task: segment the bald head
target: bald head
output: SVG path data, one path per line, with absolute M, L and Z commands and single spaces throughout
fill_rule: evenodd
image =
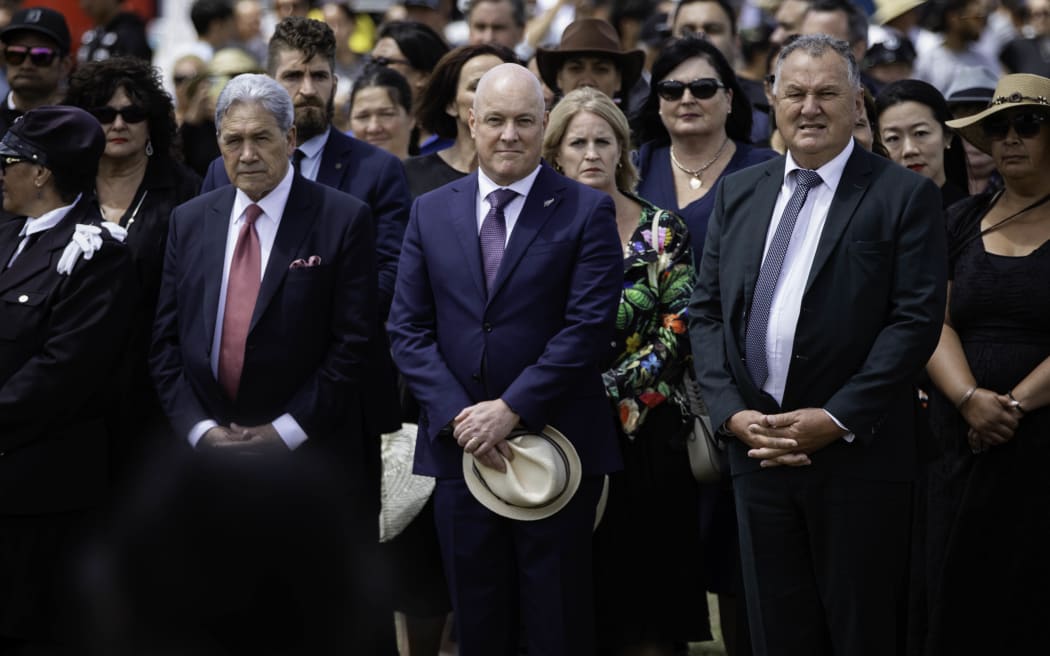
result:
M 543 133 L 546 123 L 546 116 L 542 90 L 538 80 L 528 69 L 516 64 L 505 63 L 495 67 L 483 75 L 478 84 L 468 122 L 477 148 L 480 169 L 492 180 L 502 187 L 526 177 L 539 165 Z

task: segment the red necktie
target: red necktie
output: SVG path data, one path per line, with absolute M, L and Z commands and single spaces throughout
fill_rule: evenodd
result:
M 245 209 L 244 224 L 240 230 L 231 261 L 227 286 L 226 302 L 223 320 L 218 368 L 218 382 L 231 400 L 236 400 L 243 368 L 247 335 L 261 283 L 261 247 L 254 223 L 263 211 L 258 205 L 252 204 Z

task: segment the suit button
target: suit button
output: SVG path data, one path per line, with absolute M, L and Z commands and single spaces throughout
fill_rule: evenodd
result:
M 487 322 L 483 324 L 483 328 L 485 332 L 492 332 L 493 328 L 491 324 Z
M 481 378 L 480 374 L 476 372 L 472 374 L 472 379 L 477 382 L 480 382 Z
M 18 297 L 18 302 L 20 303 L 24 303 L 28 302 L 29 298 L 29 296 L 25 294 L 23 294 Z

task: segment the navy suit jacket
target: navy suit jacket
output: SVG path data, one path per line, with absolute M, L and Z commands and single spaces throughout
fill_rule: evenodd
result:
M 909 480 L 916 467 L 916 394 L 912 385 L 938 343 L 944 315 L 947 271 L 944 223 L 939 189 L 927 179 L 855 145 L 833 198 L 804 291 L 782 404 L 755 386 L 746 367 L 744 347 L 747 317 L 763 257 L 764 241 L 782 182 L 786 158 L 782 156 L 726 177 L 718 188 L 698 281 L 689 309 L 691 338 L 698 377 L 714 425 L 720 425 L 741 409 L 772 413 L 809 407 L 824 408 L 857 435 L 854 445 L 839 439 L 810 457 L 814 467 L 832 467 L 839 473 L 876 480 Z M 729 443 L 733 474 L 759 470 L 759 461 L 747 457 L 744 443 L 734 438 Z
M 375 270 L 371 216 L 368 207 L 348 195 L 296 175 L 264 274 L 248 335 L 241 383 L 236 402 L 227 398 L 211 371 L 210 362 L 225 255 L 226 237 L 236 189 L 229 185 L 180 205 L 172 213 L 152 346 L 151 369 L 163 406 L 179 437 L 185 437 L 194 425 L 205 419 L 250 426 L 268 423 L 289 412 L 309 437 L 301 450 L 327 449 L 356 479 L 360 479 L 362 418 L 356 389 L 364 383 L 364 365 L 375 320 Z M 320 266 L 290 269 L 293 260 L 320 256 Z
M 621 467 L 612 407 L 606 397 L 600 374 L 608 358 L 622 283 L 622 254 L 610 197 L 563 177 L 544 165 L 539 173 L 512 232 L 491 292 L 487 294 L 476 221 L 477 172 L 417 198 L 414 204 L 402 252 L 389 329 L 395 360 L 422 408 L 414 468 L 420 473 L 443 477 L 462 477 L 462 450 L 445 429 L 461 410 L 480 401 L 502 398 L 530 429 L 552 424 L 572 441 L 582 459 L 584 474 L 602 474 Z

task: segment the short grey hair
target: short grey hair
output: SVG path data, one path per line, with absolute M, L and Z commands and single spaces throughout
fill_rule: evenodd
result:
M 773 86 L 773 94 L 776 95 L 781 79 L 782 66 L 787 57 L 796 51 L 801 50 L 812 57 L 820 57 L 830 51 L 835 53 L 845 61 L 850 85 L 853 90 L 859 90 L 861 85 L 859 68 L 849 44 L 844 41 L 822 34 L 810 35 L 800 36 L 791 41 L 780 50 L 775 63 Z
M 288 93 L 279 83 L 269 76 L 260 74 L 241 74 L 230 80 L 221 92 L 216 105 L 215 123 L 217 130 L 221 128 L 222 120 L 231 107 L 239 103 L 255 103 L 260 105 L 275 118 L 281 133 L 287 133 L 294 124 L 294 105 Z

